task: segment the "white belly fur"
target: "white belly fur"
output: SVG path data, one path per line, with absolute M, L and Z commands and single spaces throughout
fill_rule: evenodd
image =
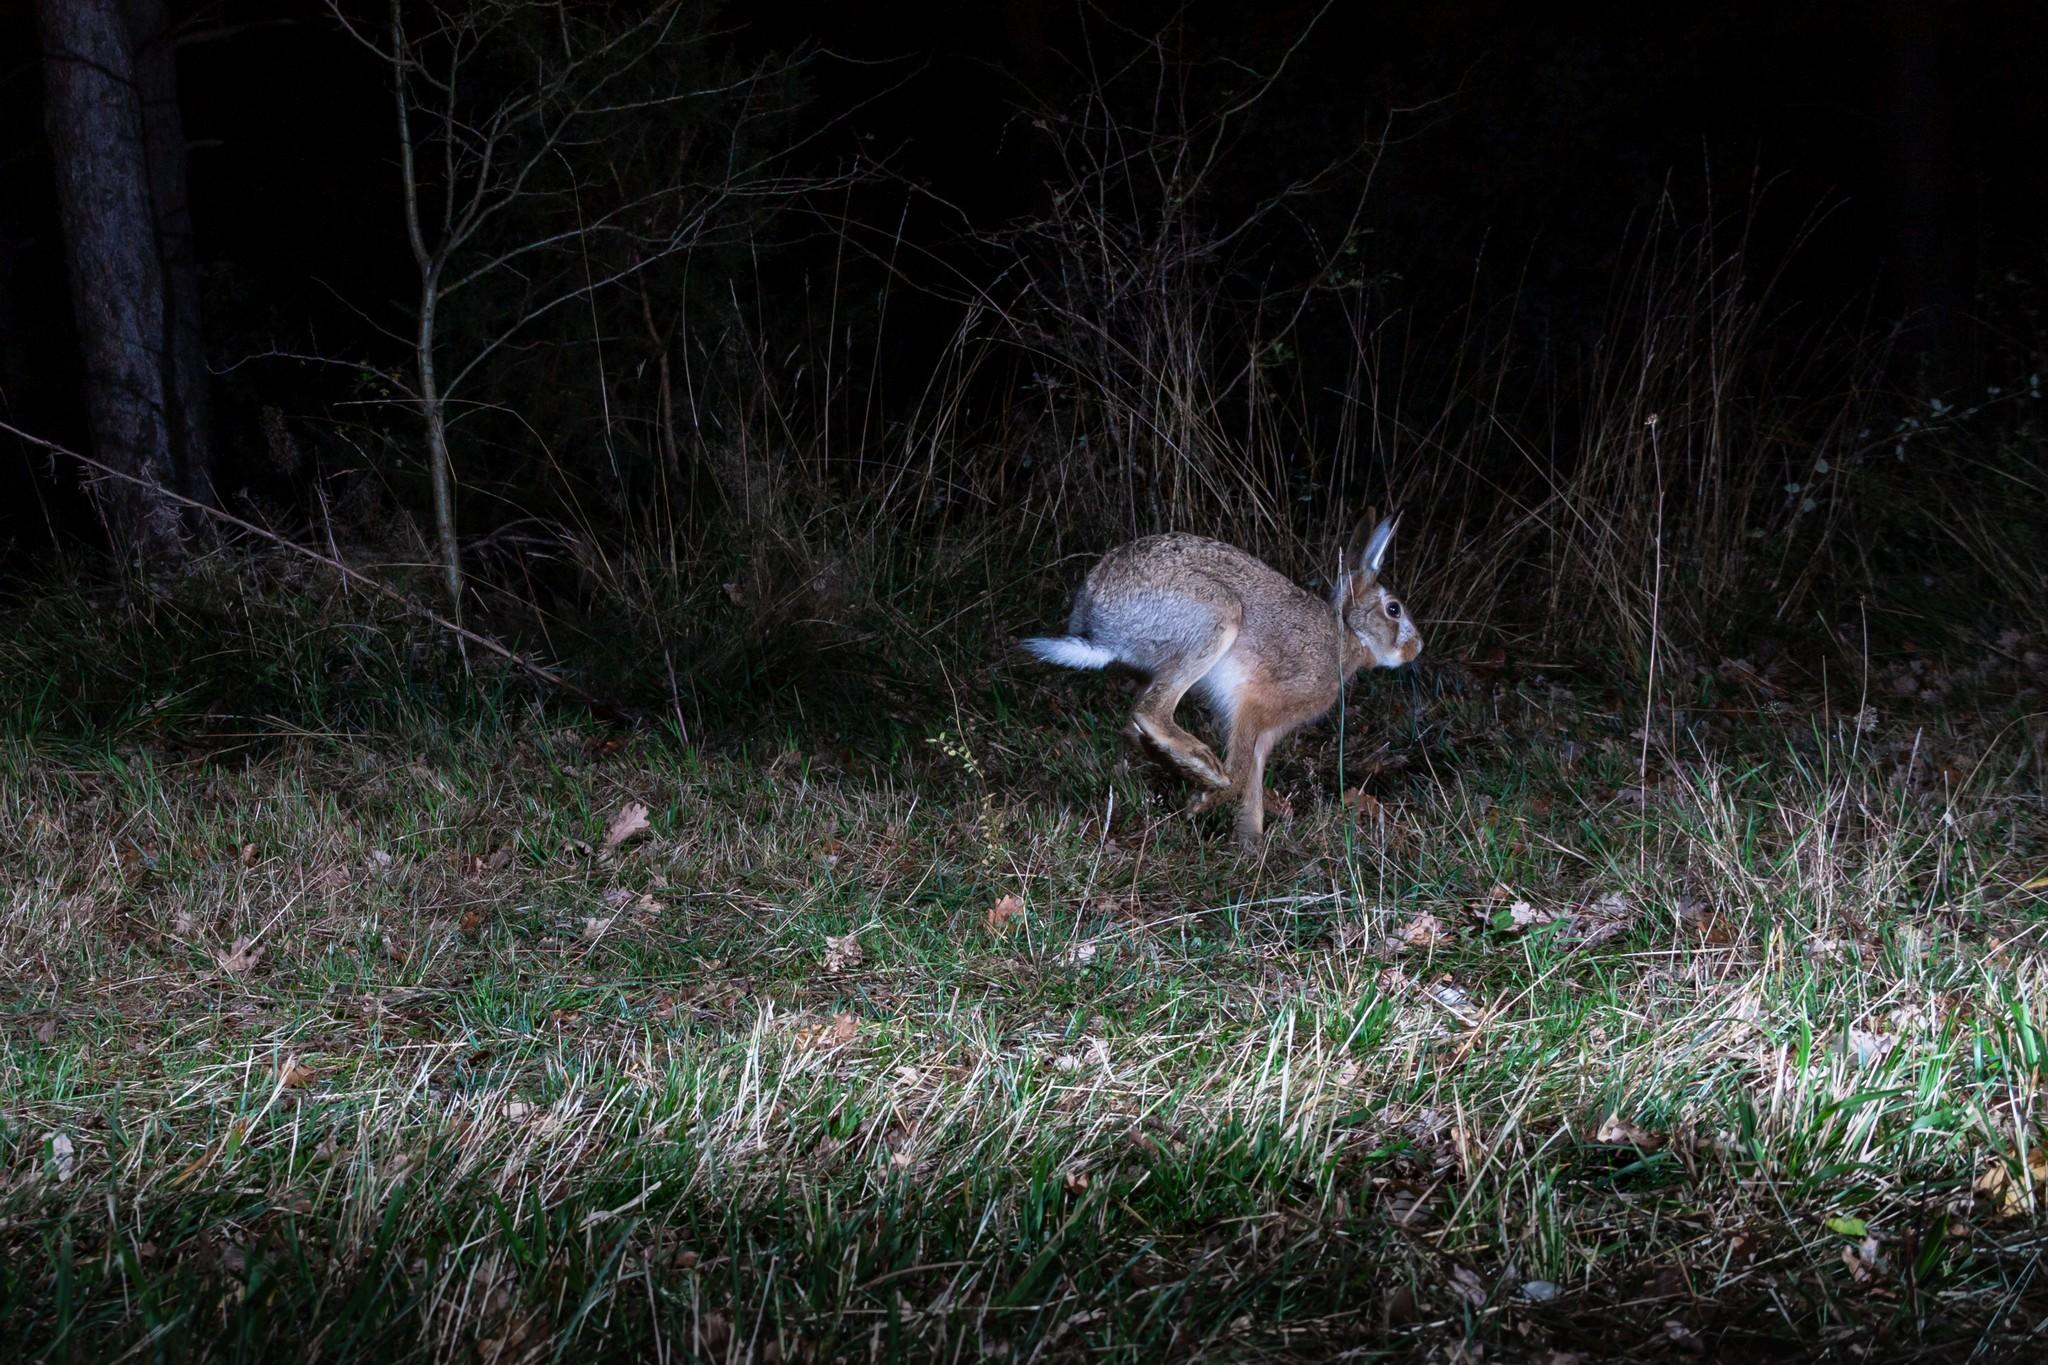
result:
M 1248 679 L 1249 671 L 1233 650 L 1220 660 L 1195 685 L 1220 723 L 1227 729 L 1234 719 L 1242 691 Z

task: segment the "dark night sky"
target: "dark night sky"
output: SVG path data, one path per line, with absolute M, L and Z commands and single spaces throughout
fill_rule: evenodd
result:
M 1013 116 L 1032 88 L 1057 101 L 1120 60 L 1136 36 L 1174 24 L 1184 53 L 1266 71 L 1313 19 L 1314 31 L 1245 132 L 1274 177 L 1310 168 L 1408 108 L 1378 169 L 1370 219 L 1383 269 L 1398 271 L 1418 312 L 1467 289 L 1475 257 L 1512 261 L 1525 306 L 1563 322 L 1590 316 L 1630 222 L 1667 187 L 1686 214 L 1732 210 L 1768 182 L 1758 240 L 1769 254 L 1823 218 L 1787 276 L 1793 294 L 1825 311 L 1871 298 L 1880 317 L 1947 303 L 1966 312 L 1986 284 L 2041 274 L 2048 195 L 2038 164 L 2048 140 L 2048 21 L 2040 4 L 1827 0 L 1682 6 L 1605 3 L 1550 7 L 1494 0 L 1405 5 L 1279 3 L 1152 3 L 1084 9 L 1047 1 L 1029 4 L 730 4 L 720 18 L 741 54 L 816 43 L 836 56 L 814 67 L 817 118 L 852 109 L 816 147 L 821 164 L 872 150 L 986 227 L 1037 204 L 1042 168 Z M 229 359 L 240 338 L 297 333 L 338 351 L 371 344 L 357 310 L 393 306 L 411 285 L 394 193 L 388 92 L 381 73 L 306 0 L 210 6 L 227 31 L 189 48 L 182 70 L 197 224 L 225 328 L 215 359 Z M 67 326 L 39 126 L 31 6 L 0 3 L 0 50 L 7 53 L 0 157 L 13 203 L 0 212 L 8 264 L 0 298 L 9 411 L 50 431 L 75 428 L 63 347 L 35 344 Z M 939 250 L 958 224 L 915 214 L 905 221 Z M 934 312 L 930 339 L 944 337 L 948 320 Z M 898 356 L 909 367 L 926 362 L 913 345 Z M 878 219 L 901 211 L 877 198 Z
M 2037 4 L 1845 3 L 1841 0 L 1650 7 L 1618 3 L 1547 7 L 1488 0 L 1428 5 L 1328 7 L 1263 115 L 1274 139 L 1304 161 L 1384 120 L 1388 106 L 1431 104 L 1393 125 L 1408 137 L 1382 165 L 1380 197 L 1393 220 L 1434 215 L 1428 236 L 1453 254 L 1484 237 L 1563 235 L 1552 249 L 1568 258 L 1583 233 L 1613 235 L 1666 177 L 1681 194 L 1698 195 L 1709 162 L 1723 200 L 1736 201 L 1759 172 L 1797 217 L 1832 204 L 1844 215 L 1829 268 L 1851 290 L 1899 265 L 1898 220 L 1917 211 L 1901 201 L 1917 182 L 1932 181 L 1940 207 L 1935 253 L 1962 280 L 1981 267 L 2039 255 L 2048 200 L 2036 162 L 2048 139 L 2048 27 Z M 829 154 L 867 133 L 907 173 L 972 211 L 991 214 L 1030 204 L 1029 167 L 1008 122 L 1028 83 L 1058 93 L 1117 57 L 1114 23 L 1142 33 L 1178 19 L 1187 50 L 1268 67 L 1317 8 L 1293 0 L 1257 7 L 1221 3 L 1117 5 L 1094 13 L 1092 55 L 1073 6 L 731 5 L 723 16 L 742 48 L 786 48 L 808 40 L 855 61 L 817 67 L 820 111 L 867 100 Z M 377 72 L 315 16 L 297 24 L 258 27 L 192 48 L 185 71 L 195 183 L 209 254 L 241 261 L 267 276 L 369 281 L 404 264 L 389 195 L 388 101 Z M 1893 270 L 1885 283 L 1905 299 L 1916 294 Z

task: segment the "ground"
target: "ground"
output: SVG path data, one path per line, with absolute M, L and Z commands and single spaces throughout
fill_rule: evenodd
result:
M 862 705 L 788 707 L 738 740 L 677 718 L 621 726 L 509 681 L 413 694 L 375 640 L 327 622 L 267 642 L 269 700 L 236 702 L 197 661 L 244 645 L 153 643 L 55 643 L 33 609 L 12 618 L 1 814 L 0 1332 L 33 1358 L 945 1360 L 1414 1358 L 1510 1360 L 2013 1357 L 2039 1350 L 2043 1046 L 2042 642 L 2011 638 L 1972 657 L 1664 659 L 1658 679 L 1521 645 L 1361 678 L 1342 713 L 1281 748 L 1272 783 L 1293 809 L 1256 856 L 1123 740 L 1120 684 L 1007 659 L 946 692 L 877 679 Z M 350 701 L 348 659 L 387 688 L 381 709 Z

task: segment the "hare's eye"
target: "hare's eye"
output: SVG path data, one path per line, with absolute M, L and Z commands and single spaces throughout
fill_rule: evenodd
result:
M 1385 612 L 1389 618 L 1398 620 L 1402 613 L 1400 604 L 1396 601 L 1389 600 L 1385 605 Z

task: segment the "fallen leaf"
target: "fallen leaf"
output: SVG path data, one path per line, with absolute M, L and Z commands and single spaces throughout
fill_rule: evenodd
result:
M 643 802 L 634 801 L 627 803 L 616 812 L 607 824 L 602 843 L 603 850 L 609 852 L 614 851 L 628 841 L 650 829 L 650 810 Z
M 59 1183 L 68 1182 L 75 1174 L 76 1162 L 74 1144 L 67 1134 L 55 1133 L 50 1136 L 50 1153 L 55 1174 Z
M 1635 924 L 1639 916 L 1639 908 L 1634 900 L 1622 892 L 1610 890 L 1569 916 L 1565 931 L 1567 937 L 1584 947 L 1597 946 L 1621 935 Z
M 294 1056 L 287 1059 L 280 1071 L 280 1083 L 287 1088 L 302 1088 L 312 1083 L 317 1077 L 317 1073 L 302 1063 Z
M 1866 1284 L 1890 1277 L 1890 1268 L 1887 1258 L 1882 1254 L 1880 1241 L 1876 1236 L 1869 1236 L 1841 1248 L 1841 1259 L 1857 1283 Z
M 1382 1197 L 1382 1205 L 1388 1220 L 1398 1226 L 1411 1228 L 1425 1226 L 1431 1221 L 1431 1191 L 1434 1187 L 1404 1181 L 1387 1184 Z
M 1403 949 L 1422 949 L 1434 946 L 1448 939 L 1448 930 L 1441 920 L 1431 913 L 1425 912 L 1416 915 L 1401 931 L 1400 942 Z
M 1488 1295 L 1484 1282 L 1476 1272 L 1462 1265 L 1452 1267 L 1449 1284 L 1455 1293 L 1473 1307 L 1482 1307 L 1486 1303 Z
M 1676 1318 L 1663 1322 L 1661 1342 L 1688 1355 L 1696 1356 L 1705 1354 L 1705 1346 L 1691 1329 Z
M 146 847 L 130 839 L 123 839 L 116 847 L 117 862 L 124 878 L 132 882 L 160 869 L 160 851 L 154 843 Z
M 38 1024 L 34 1032 L 34 1036 L 37 1042 L 44 1044 L 54 1043 L 59 1035 L 60 1031 L 58 1021 L 54 1018 L 44 1020 Z
M 1688 895 L 1680 898 L 1674 909 L 1679 920 L 1690 927 L 1708 945 L 1720 947 L 1731 946 L 1739 940 L 1739 930 L 1730 920 L 1702 899 Z
M 1343 795 L 1343 805 L 1354 812 L 1364 821 L 1376 821 L 1384 815 L 1384 804 L 1375 796 L 1367 792 L 1361 787 L 1355 787 L 1345 791 Z
M 987 926 L 993 932 L 1004 932 L 1017 926 L 1024 919 L 1025 907 L 1021 899 L 1013 894 L 1005 894 L 991 906 L 985 917 Z
M 850 1043 L 858 1034 L 858 1019 L 851 1013 L 842 1011 L 834 1015 L 831 1030 L 832 1041 L 841 1044 Z
M 1490 914 L 1489 923 L 1493 929 L 1510 933 L 1518 933 L 1537 925 L 1552 922 L 1558 918 L 1558 912 L 1551 910 L 1539 910 L 1526 900 L 1518 899 Z
M 252 842 L 243 844 L 239 851 L 239 862 L 245 868 L 252 867 L 256 861 L 257 852 L 256 845 Z
M 897 1169 L 907 1169 L 916 1164 L 912 1137 L 908 1130 L 899 1125 L 893 1125 L 885 1136 L 885 1145 L 890 1152 L 890 1165 Z
M 1064 1172 L 1062 1176 L 1062 1185 L 1064 1192 L 1070 1196 L 1078 1195 L 1086 1192 L 1090 1184 L 1090 1177 L 1086 1171 L 1077 1169 Z
M 614 921 L 614 916 L 586 917 L 582 925 L 582 934 L 585 940 L 595 942 L 601 939 L 610 929 Z
M 1425 993 L 1435 1002 L 1466 1022 L 1474 1022 L 1465 1016 L 1472 1006 L 1471 994 L 1462 987 L 1446 978 L 1425 987 Z
M 1664 1136 L 1641 1128 L 1620 1118 L 1618 1112 L 1611 1112 L 1600 1124 L 1595 1136 L 1596 1143 L 1633 1146 L 1644 1152 L 1653 1152 L 1662 1148 L 1667 1140 Z
M 1973 1183 L 1973 1190 L 1978 1197 L 1993 1206 L 1999 1216 L 2017 1216 L 2029 1212 L 2039 1199 L 2032 1187 L 2048 1184 L 2048 1148 L 2037 1145 L 2028 1149 L 2026 1162 L 2028 1179 L 2016 1180 L 2012 1164 L 2002 1157 L 1994 1157 L 1980 1172 Z
M 824 968 L 828 974 L 834 974 L 862 965 L 864 955 L 856 932 L 850 932 L 843 936 L 836 937 L 828 935 L 825 940 L 826 948 Z
M 263 950 L 247 937 L 236 938 L 229 950 L 216 954 L 217 963 L 222 971 L 232 975 L 243 975 L 253 970 L 263 957 Z

